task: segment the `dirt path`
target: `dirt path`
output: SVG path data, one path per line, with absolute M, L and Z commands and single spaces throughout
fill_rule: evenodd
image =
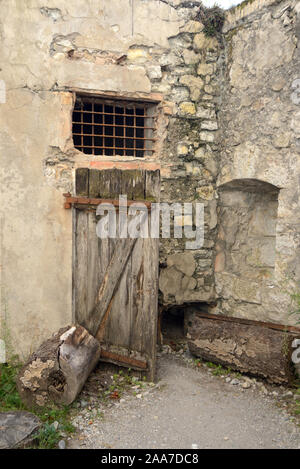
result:
M 79 439 L 69 441 L 69 447 L 86 448 L 123 448 L 190 449 L 194 443 L 200 448 L 300 448 L 300 430 L 285 410 L 276 407 L 276 398 L 264 395 L 254 383 L 249 389 L 244 389 L 239 385 L 233 385 L 218 377 L 214 376 L 206 369 L 197 369 L 185 366 L 184 361 L 168 355 L 163 355 L 159 358 L 158 369 L 159 384 L 155 387 L 148 388 L 136 396 L 130 395 L 110 407 L 103 410 L 103 417 L 89 420 L 90 416 L 79 415 L 76 422 L 80 429 Z

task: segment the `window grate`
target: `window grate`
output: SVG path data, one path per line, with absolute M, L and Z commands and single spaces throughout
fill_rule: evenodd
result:
M 77 96 L 73 112 L 72 127 L 74 147 L 86 154 L 94 155 L 117 156 L 130 156 L 139 157 L 150 156 L 154 153 L 155 107 L 154 103 L 135 102 L 113 99 L 105 99 L 80 95 Z

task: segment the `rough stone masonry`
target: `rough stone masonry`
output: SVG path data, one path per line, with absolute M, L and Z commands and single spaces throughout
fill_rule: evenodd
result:
M 25 3 L 16 0 L 2 0 L 0 78 L 6 84 L 6 103 L 0 104 L 1 180 L 1 338 L 24 358 L 53 332 L 72 322 L 72 214 L 62 209 L 63 192 L 74 192 L 75 169 L 80 167 L 161 169 L 161 202 L 203 202 L 205 209 L 205 242 L 201 249 L 186 252 L 184 239 L 162 240 L 160 259 L 160 303 L 165 306 L 205 302 L 208 311 L 250 319 L 293 325 L 290 294 L 297 290 L 300 277 L 298 258 L 300 253 L 299 222 L 299 192 L 300 104 L 290 96 L 300 73 L 299 37 L 300 33 L 300 10 L 298 0 L 249 0 L 227 12 L 222 35 L 207 36 L 197 15 L 202 2 L 174 0 L 112 0 L 108 1 L 76 0 L 31 0 Z M 151 98 L 159 101 L 154 155 L 143 158 L 95 156 L 85 155 L 74 148 L 72 137 L 72 113 L 75 91 L 144 99 Z

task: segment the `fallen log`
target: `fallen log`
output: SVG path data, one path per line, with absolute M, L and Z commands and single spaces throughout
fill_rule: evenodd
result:
M 218 315 L 211 315 L 195 309 L 191 307 L 185 311 L 185 330 L 188 341 L 188 346 L 191 353 L 197 357 L 252 375 L 264 378 L 271 382 L 279 384 L 290 384 L 295 379 L 294 368 L 291 357 L 294 350 L 292 345 L 295 338 L 300 338 L 300 328 L 265 323 Z
M 38 406 L 45 406 L 54 402 L 58 404 L 69 404 L 73 402 L 81 390 L 86 380 L 98 361 L 100 356 L 100 344 L 94 337 L 90 335 L 86 329 L 79 325 L 71 327 L 67 327 L 60 330 L 54 336 L 42 343 L 38 350 L 31 355 L 28 361 L 21 369 L 17 379 L 17 385 L 18 391 L 23 401 L 31 408 Z

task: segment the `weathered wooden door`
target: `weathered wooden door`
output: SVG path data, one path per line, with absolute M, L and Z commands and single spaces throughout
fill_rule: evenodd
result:
M 96 233 L 96 227 L 99 217 L 96 216 L 96 205 L 100 200 L 79 200 L 74 206 L 73 304 L 76 322 L 86 327 L 102 344 L 102 359 L 143 371 L 150 380 L 154 380 L 155 368 L 157 325 L 158 278 L 158 239 L 146 238 L 99 238 Z M 76 196 L 91 199 L 118 199 L 119 195 L 127 195 L 127 200 L 139 200 L 158 201 L 160 188 L 159 171 L 111 170 L 78 169 L 76 173 Z M 149 211 L 148 218 L 149 225 L 151 215 Z

